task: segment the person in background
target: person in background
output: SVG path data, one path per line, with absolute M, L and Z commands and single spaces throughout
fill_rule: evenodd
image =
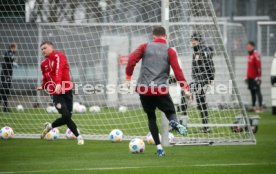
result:
M 3 112 L 11 112 L 11 111 L 8 106 L 8 98 L 10 94 L 11 84 L 13 72 L 13 68 L 15 60 L 15 55 L 17 51 L 17 44 L 15 43 L 11 43 L 8 50 L 4 55 L 4 59 L 1 64 L 2 69 L 1 70 L 1 77 L 0 94 L 0 98 L 3 103 Z
M 208 125 L 208 105 L 206 99 L 206 91 L 209 84 L 210 86 L 213 82 L 215 77 L 215 68 L 213 60 L 212 61 L 213 55 L 213 48 L 205 45 L 203 40 L 201 34 L 197 33 L 193 33 L 191 37 L 191 44 L 193 49 L 192 62 L 192 76 L 193 82 L 189 85 L 190 87 L 190 91 L 195 94 L 196 101 L 197 105 L 197 108 L 200 112 L 202 123 L 204 125 Z M 184 116 L 185 115 L 187 114 L 186 109 L 187 111 L 187 101 L 186 103 L 185 98 L 183 95 L 181 103 L 181 110 Z M 203 126 L 200 132 L 206 133 L 210 133 L 210 130 L 208 126 Z
M 256 112 L 258 112 L 257 113 L 262 111 L 262 102 L 263 98 L 261 92 L 261 64 L 260 55 L 255 49 L 255 43 L 251 41 L 250 40 L 247 44 L 246 48 L 248 52 L 247 65 L 247 70 L 246 81 L 248 85 L 248 88 L 250 91 L 252 99 L 252 107 L 251 111 Z M 258 97 L 258 101 L 259 107 L 256 106 L 256 101 Z

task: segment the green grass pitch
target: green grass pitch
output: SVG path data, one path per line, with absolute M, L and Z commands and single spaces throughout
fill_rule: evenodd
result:
M 146 144 L 146 151 L 142 154 L 131 154 L 128 150 L 128 142 L 114 144 L 107 141 L 86 141 L 84 146 L 77 146 L 75 141 L 71 140 L 66 140 L 50 141 L 35 139 L 14 139 L 7 141 L 0 141 L 0 174 L 5 173 L 99 173 L 141 173 L 145 174 L 150 173 L 166 174 L 177 173 L 181 174 L 198 173 L 222 174 L 227 173 L 266 174 L 276 174 L 276 116 L 272 116 L 269 112 L 261 114 L 260 129 L 256 135 L 257 141 L 257 145 L 225 146 L 199 146 L 169 147 L 165 148 L 167 155 L 163 158 L 158 158 L 155 154 L 156 149 L 155 146 Z

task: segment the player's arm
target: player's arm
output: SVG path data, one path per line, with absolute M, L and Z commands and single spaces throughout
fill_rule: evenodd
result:
M 168 51 L 169 58 L 169 62 L 174 72 L 175 77 L 178 82 L 179 82 L 182 89 L 185 93 L 188 93 L 189 91 L 189 87 L 187 82 L 184 76 L 182 69 L 181 69 L 179 64 L 178 61 L 177 55 L 175 50 L 171 48 L 169 48 Z
M 203 55 L 202 55 L 204 59 L 203 59 L 204 61 L 206 72 L 208 76 L 209 79 L 208 80 L 212 81 L 214 80 L 215 70 L 214 63 L 212 57 L 213 53 L 212 55 L 211 49 L 210 51 L 208 47 L 203 53 Z
M 147 46 L 147 43 L 143 44 L 142 44 L 133 51 L 129 56 L 129 58 L 126 69 L 126 80 L 129 81 L 131 80 L 131 77 L 133 74 L 134 69 L 137 63 L 140 61 L 144 54 L 145 50 Z
M 255 59 L 254 60 L 257 72 L 257 80 L 261 80 L 261 62 L 260 57 L 257 53 L 255 56 Z
M 41 86 L 39 86 L 38 85 L 37 90 L 42 90 L 48 88 L 46 86 L 47 82 L 47 78 L 45 77 L 46 75 L 43 71 L 43 66 L 41 63 L 40 67 L 42 72 L 42 77 L 43 75 L 42 80 Z

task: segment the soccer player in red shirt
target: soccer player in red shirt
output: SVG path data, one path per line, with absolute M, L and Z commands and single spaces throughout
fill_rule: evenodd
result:
M 261 92 L 261 62 L 259 53 L 255 50 L 255 43 L 251 41 L 249 41 L 246 46 L 248 53 L 247 74 L 247 78 L 246 80 L 248 84 L 248 89 L 250 90 L 252 99 L 252 110 L 256 112 L 258 112 L 262 111 L 262 97 L 263 99 Z M 258 97 L 258 101 L 259 107 L 256 107 L 256 100 Z
M 170 68 L 171 66 L 173 70 L 175 75 L 176 80 L 179 82 L 182 89 L 185 93 L 187 97 L 191 99 L 191 94 L 188 87 L 186 80 L 180 67 L 178 63 L 177 56 L 175 50 L 169 47 L 166 40 L 167 39 L 166 32 L 162 26 L 154 28 L 153 33 L 154 40 L 151 42 L 142 44 L 131 53 L 129 57 L 128 63 L 126 69 L 126 80 L 127 84 L 129 84 L 135 67 L 138 62 L 142 60 L 139 79 L 136 88 L 136 92 L 139 93 L 142 106 L 144 110 L 148 117 L 148 123 L 150 131 L 157 146 L 157 156 L 164 156 L 165 154 L 160 142 L 157 124 L 156 123 L 156 116 L 155 112 L 156 108 L 160 109 L 166 116 L 169 121 L 170 126 L 176 130 L 182 135 L 186 135 L 187 131 L 186 127 L 178 123 L 176 116 L 176 113 L 174 105 L 170 95 L 168 87 L 169 83 Z
M 53 43 L 50 41 L 43 41 L 40 46 L 42 53 L 45 57 L 41 64 L 41 69 L 43 77 L 42 85 L 36 89 L 41 90 L 46 90 L 52 97 L 54 105 L 58 111 L 61 117 L 57 119 L 52 123 L 45 123 L 45 128 L 41 134 L 41 138 L 44 138 L 47 133 L 53 128 L 61 126 L 66 124 L 76 137 L 77 137 L 78 145 L 83 145 L 84 141 L 82 137 L 77 130 L 77 126 L 71 118 L 72 117 L 73 97 L 72 91 L 73 83 L 71 82 L 69 68 L 66 57 L 63 53 L 55 51 Z

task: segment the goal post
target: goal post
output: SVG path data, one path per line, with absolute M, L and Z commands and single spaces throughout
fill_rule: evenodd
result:
M 10 97 L 10 106 L 13 112 L 9 113 L 0 113 L 0 126 L 11 126 L 15 131 L 17 137 L 38 137 L 44 122 L 53 120 L 58 117 L 58 114 L 46 112 L 46 108 L 51 102 L 51 98 L 45 92 L 23 95 L 22 91 L 29 90 L 31 82 L 38 85 L 41 80 L 39 65 L 42 58 L 39 47 L 40 42 L 44 40 L 51 40 L 54 44 L 56 49 L 65 53 L 70 67 L 72 80 L 75 84 L 74 101 L 86 106 L 86 112 L 75 111 L 72 118 L 76 121 L 81 133 L 88 139 L 105 140 L 112 129 L 122 129 L 126 140 L 136 137 L 145 138 L 149 130 L 146 116 L 141 106 L 138 94 L 124 94 L 118 93 L 120 84 L 125 80 L 125 65 L 120 65 L 119 58 L 123 56 L 127 57 L 130 51 L 134 50 L 139 44 L 152 41 L 152 30 L 154 26 L 162 25 L 167 29 L 169 46 L 176 49 L 181 66 L 188 83 L 193 82 L 192 75 L 192 60 L 193 52 L 190 41 L 191 35 L 195 32 L 201 34 L 204 45 L 213 48 L 213 60 L 216 71 L 213 85 L 206 87 L 206 99 L 209 124 L 203 124 L 201 116 L 196 99 L 188 105 L 186 123 L 189 132 L 186 138 L 172 131 L 175 137 L 173 140 L 168 138 L 169 125 L 165 117 L 161 112 L 157 110 L 157 120 L 162 136 L 162 144 L 166 146 L 170 143 L 180 145 L 214 144 L 220 145 L 231 144 L 255 144 L 256 140 L 249 126 L 248 117 L 241 100 L 241 96 L 238 89 L 231 64 L 220 29 L 220 25 L 216 20 L 213 7 L 210 0 L 193 1 L 193 0 L 162 1 L 150 0 L 146 2 L 130 0 L 129 1 L 120 1 L 116 4 L 110 1 L 106 8 L 100 9 L 102 13 L 98 16 L 92 12 L 81 14 L 82 8 L 97 8 L 88 6 L 85 2 L 69 2 L 76 5 L 78 14 L 73 22 L 65 21 L 70 17 L 65 14 L 56 18 L 54 22 L 50 20 L 52 16 L 45 17 L 48 13 L 40 18 L 33 11 L 34 16 L 30 16 L 34 23 L 35 27 L 29 27 L 29 23 L 17 24 L 5 23 L 0 30 L 1 34 L 8 37 L 3 43 L 7 44 L 13 39 L 19 44 L 18 63 L 21 69 L 14 69 L 13 93 Z M 31 71 L 32 68 L 37 71 L 36 79 L 31 79 L 28 75 L 24 75 L 22 71 Z M 138 63 L 132 79 L 137 80 L 139 75 L 140 63 Z M 180 109 L 182 104 L 176 103 L 177 114 L 180 118 L 184 111 Z M 97 106 L 101 108 L 101 112 L 90 112 L 88 107 Z M 199 130 L 207 125 L 212 132 L 204 133 Z M 16 110 L 16 106 L 20 104 L 26 109 L 22 112 Z M 64 134 L 66 127 L 60 127 L 60 133 Z M 34 103 L 39 103 L 39 108 L 31 108 Z M 46 12 L 52 10 L 45 6 Z M 114 91 L 110 90 L 111 87 L 116 87 Z M 127 110 L 118 109 L 124 106 Z M 176 92 L 180 97 L 182 93 Z M 100 89 L 99 85 L 105 87 Z M 3 46 L 0 51 L 4 51 Z

